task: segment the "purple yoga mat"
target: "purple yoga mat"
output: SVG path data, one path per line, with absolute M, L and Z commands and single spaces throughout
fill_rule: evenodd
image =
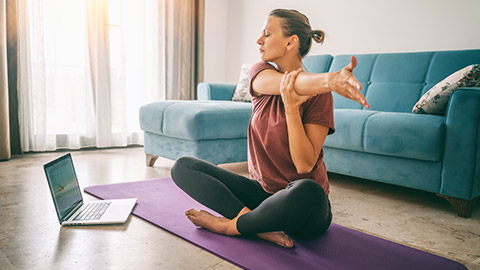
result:
M 367 269 L 371 270 L 380 269 L 406 269 L 410 270 L 419 269 L 466 269 L 466 267 L 454 261 L 350 229 L 333 223 L 325 234 L 318 238 L 310 240 L 301 240 L 293 238 L 296 247 L 289 249 L 281 247 L 255 237 L 247 237 L 243 236 L 233 237 L 219 235 L 196 227 L 185 217 L 184 212 L 191 208 L 208 210 L 213 212 L 192 199 L 176 186 L 170 178 L 96 186 L 84 188 L 86 192 L 103 199 L 138 198 L 133 214 L 227 260 L 240 267 L 250 269 Z

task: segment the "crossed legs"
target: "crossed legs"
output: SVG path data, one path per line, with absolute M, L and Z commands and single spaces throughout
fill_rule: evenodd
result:
M 191 157 L 183 157 L 177 160 L 171 171 L 172 178 L 179 187 L 197 201 L 222 215 L 224 217 L 216 217 L 205 211 L 200 211 L 192 209 L 186 211 L 186 215 L 195 225 L 203 227 L 214 232 L 229 235 L 237 235 L 241 234 L 250 235 L 255 234 L 262 238 L 286 247 L 292 247 L 293 243 L 284 232 L 297 236 L 313 237 L 321 234 L 329 227 L 331 220 L 331 213 L 328 198 L 319 184 L 312 180 L 306 179 L 295 181 L 289 184 L 287 188 L 272 195 L 265 192 L 258 182 L 230 172 L 210 163 Z

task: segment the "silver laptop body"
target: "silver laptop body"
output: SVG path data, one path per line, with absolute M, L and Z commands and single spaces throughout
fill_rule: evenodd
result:
M 104 200 L 88 202 L 84 202 L 81 193 L 70 152 L 44 165 L 44 169 L 49 186 L 53 199 L 58 218 L 61 225 L 82 225 L 105 224 L 113 224 L 124 223 L 128 218 L 136 202 L 137 198 L 126 199 Z

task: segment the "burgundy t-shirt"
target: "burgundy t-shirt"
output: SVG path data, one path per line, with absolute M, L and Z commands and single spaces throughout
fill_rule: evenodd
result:
M 327 194 L 329 193 L 329 184 L 326 169 L 323 160 L 323 149 L 321 150 L 316 164 L 311 172 L 306 174 L 298 174 L 291 157 L 289 149 L 288 134 L 286 122 L 284 106 L 280 95 L 267 95 L 255 96 L 252 87 L 252 83 L 256 76 L 262 71 L 266 69 L 275 69 L 274 66 L 266 62 L 257 62 L 250 70 L 249 74 L 250 92 L 252 96 L 253 111 L 248 130 L 248 167 L 251 178 L 258 181 L 266 192 L 273 193 L 285 188 L 291 182 L 300 179 L 312 179 L 318 182 L 324 189 Z M 333 99 L 331 93 L 317 95 L 309 99 L 300 106 L 300 110 L 303 124 L 312 123 L 322 125 L 330 128 L 328 134 L 334 133 Z

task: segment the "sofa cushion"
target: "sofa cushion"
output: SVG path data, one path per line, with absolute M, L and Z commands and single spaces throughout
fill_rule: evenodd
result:
M 324 145 L 328 147 L 336 148 L 340 148 L 346 150 L 363 151 L 363 133 L 364 125 L 367 119 L 372 115 L 379 112 L 373 111 L 353 109 L 335 109 L 334 112 L 335 126 L 336 132 L 331 135 L 327 136 Z
M 172 101 L 163 101 L 155 102 L 144 105 L 140 108 L 139 119 L 140 125 L 143 130 L 159 134 L 163 134 L 163 121 L 164 117 L 163 116 L 165 108 L 169 106 L 178 102 L 179 101 L 170 100 Z
M 144 106 L 140 109 L 140 124 L 143 130 L 154 133 L 176 138 L 191 140 L 230 139 L 247 137 L 247 128 L 252 111 L 252 107 L 251 103 L 228 101 L 200 101 L 191 100 L 187 101 L 164 101 L 151 103 Z
M 480 86 L 480 64 L 475 64 L 466 67 L 453 73 L 426 92 L 414 106 L 412 112 L 417 113 L 427 113 L 441 115 L 445 115 L 447 104 L 452 92 L 461 87 L 473 87 Z
M 333 56 L 325 54 L 323 55 L 307 55 L 307 56 L 303 58 L 303 62 L 302 64 L 306 72 L 313 73 L 321 73 L 328 72 L 328 71 L 333 59 Z
M 366 120 L 363 135 L 363 140 L 364 152 L 430 161 L 437 161 L 441 160 L 443 156 L 445 125 L 443 116 L 431 115 L 423 115 L 408 113 L 379 112 L 372 115 Z

